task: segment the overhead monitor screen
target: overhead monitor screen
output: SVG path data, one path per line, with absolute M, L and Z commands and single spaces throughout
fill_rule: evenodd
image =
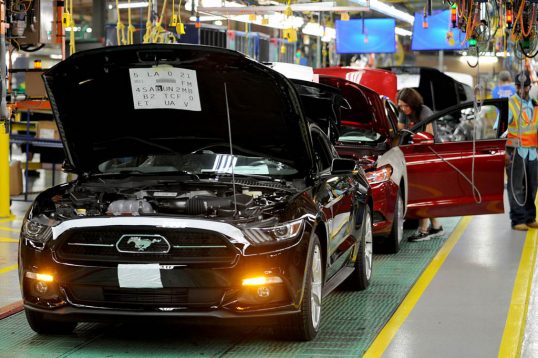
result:
M 336 52 L 340 54 L 380 53 L 393 53 L 396 51 L 395 30 L 395 19 L 354 19 L 346 21 L 336 20 Z
M 453 28 L 450 20 L 450 10 L 449 10 L 434 13 L 427 17 L 428 28 L 423 27 L 424 14 L 417 12 L 415 15 L 411 47 L 412 51 L 423 51 L 427 50 L 431 51 L 446 50 L 459 50 L 468 48 L 468 42 L 463 41 L 466 35 L 456 28 Z

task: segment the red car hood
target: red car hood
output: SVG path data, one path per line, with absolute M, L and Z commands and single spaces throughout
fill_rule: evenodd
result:
M 392 136 L 390 123 L 386 116 L 384 106 L 379 94 L 371 89 L 342 78 L 331 76 L 319 75 L 319 81 L 320 83 L 335 87 L 340 89 L 342 94 L 351 106 L 352 110 L 342 110 L 340 125 L 362 128 L 366 128 L 383 135 L 387 138 Z
M 397 86 L 397 76 L 393 73 L 387 70 L 366 68 L 367 69 L 361 69 L 345 67 L 329 67 L 327 68 L 322 68 L 314 69 L 314 73 L 316 74 L 333 76 L 349 80 L 353 82 L 370 88 L 381 95 L 387 96 L 394 102 L 396 102 Z

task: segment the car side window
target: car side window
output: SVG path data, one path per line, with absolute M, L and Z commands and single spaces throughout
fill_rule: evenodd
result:
M 323 171 L 331 168 L 332 160 L 331 150 L 328 145 L 328 144 L 321 134 L 316 131 L 312 131 L 313 148 L 319 170 Z
M 436 142 L 457 142 L 470 141 L 474 139 L 479 140 L 496 138 L 496 124 L 499 115 L 499 111 L 495 105 L 482 105 L 476 114 L 473 107 L 461 108 L 442 116 L 433 121 L 433 129 Z

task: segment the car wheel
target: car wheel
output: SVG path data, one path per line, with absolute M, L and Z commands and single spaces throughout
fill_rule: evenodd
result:
M 364 290 L 369 286 L 372 274 L 373 252 L 373 242 L 372 225 L 370 209 L 366 208 L 363 219 L 360 235 L 359 250 L 355 264 L 355 269 L 346 282 L 348 287 L 353 290 Z
M 72 333 L 76 326 L 77 326 L 77 322 L 69 322 L 55 321 L 44 318 L 43 313 L 37 312 L 31 310 L 25 309 L 25 314 L 28 322 L 30 326 L 36 333 L 43 334 L 67 334 Z
M 398 192 L 395 206 L 394 215 L 391 232 L 387 237 L 385 241 L 385 251 L 388 253 L 397 253 L 400 249 L 400 243 L 403 237 L 404 219 L 404 207 L 403 200 L 401 196 L 400 192 Z
M 308 341 L 314 339 L 319 330 L 321 315 L 321 302 L 323 282 L 323 264 L 321 248 L 319 240 L 316 234 L 313 234 L 313 246 L 310 259 L 307 268 L 307 272 L 304 293 L 301 306 L 300 313 L 296 315 L 284 318 L 284 322 L 277 328 L 285 339 Z

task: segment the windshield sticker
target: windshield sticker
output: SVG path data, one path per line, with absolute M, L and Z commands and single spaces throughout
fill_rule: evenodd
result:
M 200 99 L 199 95 L 196 71 L 186 69 L 163 66 L 164 67 L 142 68 L 129 68 L 134 107 L 134 109 L 174 109 L 194 111 L 201 111 Z

